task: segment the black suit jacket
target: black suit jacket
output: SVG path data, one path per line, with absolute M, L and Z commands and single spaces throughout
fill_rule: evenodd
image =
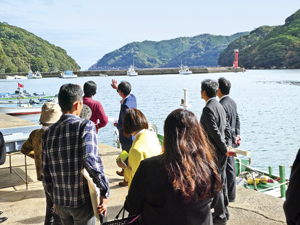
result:
M 286 200 L 283 207 L 286 216 L 287 224 L 290 225 L 296 225 L 300 224 L 300 208 L 299 204 L 300 200 L 300 192 L 299 194 L 300 186 L 300 148 L 293 164 L 291 173 L 289 181 L 290 181 L 289 186 L 286 192 Z
M 192 203 L 186 204 L 179 193 L 174 191 L 172 185 L 169 181 L 168 177 L 163 165 L 163 154 L 142 160 L 134 176 L 126 199 L 125 208 L 131 215 L 140 214 L 140 223 L 150 225 L 212 225 L 212 217 L 210 209 L 211 208 L 212 198 L 201 200 L 196 203 Z
M 210 141 L 215 148 L 215 150 L 218 160 L 219 169 L 223 169 L 225 168 L 227 156 L 225 155 L 227 152 L 227 145 L 232 144 L 228 142 L 232 139 L 231 138 L 230 129 L 226 119 L 226 113 L 222 105 L 215 98 L 210 100 L 204 108 L 200 119 L 200 123 L 207 134 Z
M 235 145 L 237 135 L 240 135 L 240 124 L 239 117 L 237 111 L 237 106 L 234 100 L 229 97 L 230 96 L 226 96 L 220 100 L 220 103 L 223 107 L 226 113 L 227 117 L 227 122 L 229 123 L 231 136 L 232 145 L 233 147 L 237 147 L 236 143 Z

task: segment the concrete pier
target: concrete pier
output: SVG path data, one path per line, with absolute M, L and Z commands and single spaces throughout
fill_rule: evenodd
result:
M 108 76 L 123 76 L 127 75 L 127 70 L 109 70 L 105 71 L 74 71 L 74 74 L 78 75 L 78 77 L 95 76 L 99 76 L 100 72 L 101 74 L 105 74 Z M 194 74 L 213 73 L 228 72 L 244 72 L 243 68 L 223 67 L 216 67 L 212 68 L 190 68 L 190 69 L 193 73 Z M 181 68 L 157 68 L 155 69 L 137 69 L 136 72 L 137 70 L 139 76 L 146 75 L 158 75 L 165 74 L 163 75 L 172 74 L 179 74 L 179 69 Z M 61 72 L 43 72 L 41 73 L 43 77 L 43 78 L 54 77 L 59 77 Z M 26 76 L 28 72 L 19 72 L 21 73 L 1 74 L 0 75 L 0 79 L 5 79 L 5 75 L 12 76 L 17 75 L 22 76 Z
M 41 182 L 36 180 L 36 176 L 34 160 L 27 157 L 29 182 L 28 191 L 22 180 L 14 173 L 10 173 L 8 157 L 5 164 L 0 167 L 0 209 L 3 213 L 0 217 L 9 217 L 4 225 L 43 224 L 44 220 L 46 202 L 43 187 Z M 236 202 L 230 203 L 229 207 L 230 215 L 230 219 L 227 225 L 241 225 L 245 224 L 258 225 L 262 224 L 267 225 L 279 225 L 286 224 L 282 206 L 283 200 L 252 190 L 247 189 L 237 185 L 237 195 Z M 99 143 L 99 149 L 100 155 L 104 164 L 104 169 L 106 176 L 110 179 L 111 195 L 109 200 L 108 215 L 109 220 L 113 219 L 124 203 L 125 198 L 127 194 L 127 187 L 119 187 L 118 184 L 123 179 L 116 174 L 117 167 L 115 160 L 122 150 L 103 144 Z M 24 155 L 20 154 L 16 154 L 12 156 L 12 164 L 21 176 L 25 176 L 24 159 Z M 15 120 L 10 115 L 5 120 Z
M 1 130 L 1 129 L 12 128 L 20 127 L 31 126 L 37 126 L 38 124 L 36 123 L 21 119 L 17 117 L 10 116 L 6 114 L 0 113 L 0 132 Z

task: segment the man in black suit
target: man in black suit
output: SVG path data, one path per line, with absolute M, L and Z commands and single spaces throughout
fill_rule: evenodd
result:
M 299 203 L 300 199 L 300 192 L 299 194 L 300 186 L 300 148 L 293 164 L 291 173 L 289 181 L 289 185 L 287 190 L 286 193 L 286 200 L 284 203 L 283 208 L 285 213 L 286 219 L 288 225 L 299 225 L 300 223 L 300 207 Z
M 233 155 L 233 153 L 229 151 L 227 146 L 231 138 L 228 124 L 226 118 L 226 113 L 224 109 L 221 104 L 217 101 L 216 96 L 218 89 L 218 82 L 208 79 L 201 82 L 201 97 L 206 101 L 206 105 L 203 109 L 201 117 L 200 122 L 202 126 L 206 132 L 208 137 L 214 148 L 218 160 L 219 174 L 221 178 L 223 186 L 223 190 L 220 191 L 218 197 L 215 202 L 214 211 L 214 216 L 213 221 L 214 225 L 222 225 L 227 224 L 227 220 L 229 219 L 229 213 L 227 208 L 228 204 L 227 188 L 226 181 L 226 173 L 227 157 Z M 225 138 L 229 138 L 226 142 Z
M 234 100 L 229 97 L 229 94 L 231 86 L 231 82 L 223 77 L 222 77 L 218 79 L 219 87 L 217 94 L 220 100 L 220 103 L 223 107 L 226 113 L 228 123 L 230 128 L 232 147 L 237 148 L 240 144 L 241 139 L 240 134 L 240 124 L 239 117 L 237 111 L 237 106 Z M 229 157 L 228 156 L 226 169 L 227 185 L 229 202 L 234 202 L 236 197 L 236 177 L 235 160 L 233 156 Z

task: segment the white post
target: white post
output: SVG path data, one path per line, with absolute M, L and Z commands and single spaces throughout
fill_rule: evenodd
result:
M 180 106 L 181 106 L 185 109 L 187 110 L 191 105 L 188 104 L 188 97 L 187 93 L 188 89 L 184 88 L 183 91 L 184 89 L 184 99 L 181 99 L 181 103 Z

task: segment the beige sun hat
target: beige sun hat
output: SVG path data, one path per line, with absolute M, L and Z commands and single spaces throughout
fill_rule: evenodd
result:
M 39 122 L 43 124 L 52 124 L 56 122 L 60 119 L 62 112 L 61 114 L 61 110 L 59 106 L 59 105 L 53 102 L 47 102 L 43 105 Z

